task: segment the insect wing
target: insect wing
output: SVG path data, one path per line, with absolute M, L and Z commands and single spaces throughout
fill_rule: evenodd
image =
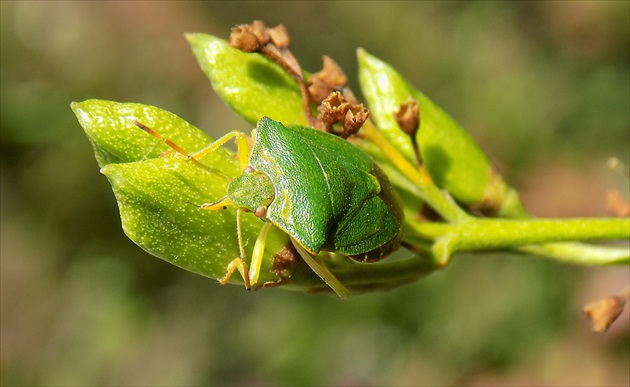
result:
M 400 246 L 402 234 L 402 223 L 405 218 L 399 198 L 383 172 L 375 163 L 369 173 L 378 180 L 381 190 L 377 195 L 369 197 L 363 202 L 355 207 L 339 224 L 333 235 L 334 251 L 349 255 L 360 261 L 377 261 L 389 255 Z

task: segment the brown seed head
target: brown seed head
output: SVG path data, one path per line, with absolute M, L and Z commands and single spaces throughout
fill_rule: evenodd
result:
M 415 138 L 415 135 L 420 125 L 419 105 L 417 101 L 411 98 L 410 97 L 407 101 L 401 104 L 399 110 L 395 112 L 394 116 L 399 126 L 402 130 L 413 138 Z
M 326 127 L 330 127 L 343 119 L 349 107 L 349 103 L 345 99 L 340 92 L 334 92 L 322 101 L 318 108 L 319 117 Z
M 343 130 L 346 137 L 351 135 L 357 133 L 361 127 L 369 117 L 369 110 L 362 104 L 357 105 L 352 105 L 347 111 L 344 118 L 343 123 Z
M 254 23 L 239 25 L 232 30 L 228 42 L 231 46 L 246 52 L 254 52 L 258 51 L 271 41 L 264 24 L 260 21 L 254 21 Z

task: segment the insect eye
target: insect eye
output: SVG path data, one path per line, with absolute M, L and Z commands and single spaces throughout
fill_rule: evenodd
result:
M 264 216 L 265 216 L 267 208 L 260 206 L 254 211 L 254 215 L 260 218 Z

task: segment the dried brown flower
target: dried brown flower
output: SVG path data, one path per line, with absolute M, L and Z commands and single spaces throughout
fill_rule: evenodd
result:
M 401 104 L 399 110 L 395 112 L 394 116 L 400 128 L 414 139 L 417 131 L 420 125 L 420 121 L 419 106 L 417 101 L 411 98 L 410 97 L 407 101 Z
M 284 25 L 281 24 L 267 30 L 268 33 L 273 44 L 280 49 L 288 48 L 290 41 L 288 31 Z
M 343 123 L 343 130 L 345 137 L 347 137 L 358 132 L 361 127 L 369 117 L 369 110 L 362 104 L 357 105 L 351 105 L 347 111 L 344 118 Z
M 264 24 L 260 21 L 255 21 L 250 24 L 239 25 L 232 29 L 228 42 L 231 46 L 246 52 L 254 52 L 259 51 L 271 41 Z
M 601 333 L 606 332 L 611 325 L 618 317 L 622 312 L 630 294 L 630 292 L 627 287 L 624 291 L 617 295 L 607 297 L 584 307 L 584 311 L 591 320 L 593 324 L 593 330 L 597 333 Z
M 309 79 L 309 92 L 311 95 L 313 101 L 318 104 L 322 102 L 330 93 L 343 87 L 347 84 L 347 77 L 338 65 L 329 56 L 323 56 L 323 66 L 322 70 L 312 75 Z
M 319 117 L 326 127 L 329 128 L 334 124 L 342 120 L 349 108 L 349 103 L 345 99 L 340 92 L 334 92 L 324 99 L 318 107 L 318 111 Z

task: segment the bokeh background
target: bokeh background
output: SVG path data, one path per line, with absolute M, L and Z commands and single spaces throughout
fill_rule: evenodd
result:
M 216 137 L 233 129 L 248 130 L 249 126 L 222 104 L 201 72 L 183 36 L 184 32 L 205 32 L 226 38 L 234 25 L 260 19 L 271 25 L 284 23 L 292 37 L 292 50 L 305 69 L 318 71 L 323 53 L 331 56 L 343 67 L 357 90 L 355 49 L 360 46 L 393 65 L 467 128 L 485 149 L 506 179 L 520 189 L 527 206 L 537 216 L 606 216 L 606 192 L 615 188 L 628 197 L 628 177 L 606 167 L 606 160 L 614 155 L 629 165 L 630 26 L 628 1 L 490 2 L 197 2 L 1 1 L 1 332 L 0 371 L 2 385 L 456 385 L 629 385 L 630 343 L 628 310 L 606 335 L 594 335 L 581 311 L 582 304 L 619 291 L 628 284 L 628 267 L 587 268 L 568 266 L 536 258 L 501 253 L 457 256 L 450 267 L 417 283 L 384 293 L 364 295 L 343 302 L 331 296 L 311 296 L 275 289 L 249 293 L 236 286 L 221 287 L 213 281 L 188 273 L 146 254 L 126 238 L 121 229 L 114 197 L 105 178 L 100 175 L 89 143 L 69 107 L 70 102 L 93 98 L 150 104 L 172 111 Z

